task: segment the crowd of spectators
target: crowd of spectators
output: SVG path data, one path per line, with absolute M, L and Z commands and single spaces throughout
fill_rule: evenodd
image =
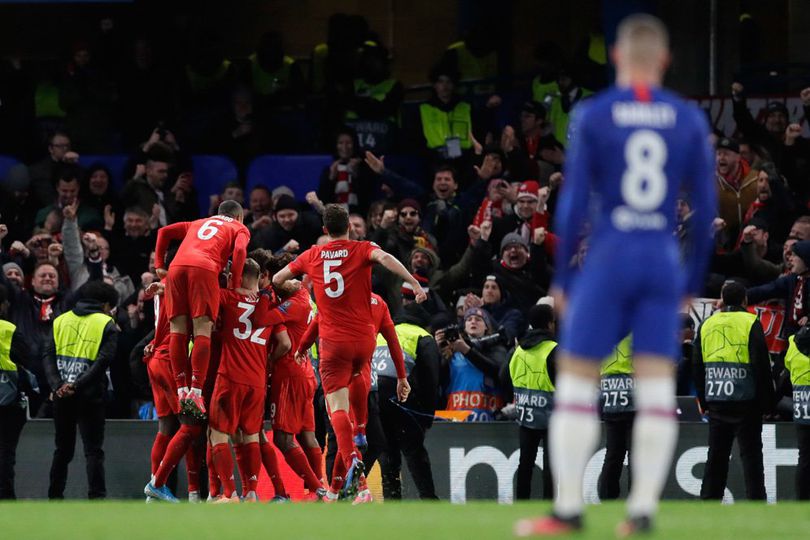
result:
M 502 378 L 515 343 L 527 336 L 529 308 L 545 299 L 556 265 L 582 266 L 587 256 L 587 237 L 572 261 L 555 260 L 553 217 L 566 158 L 565 128 L 572 108 L 598 88 L 583 88 L 576 62 L 547 44 L 537 48 L 541 69 L 508 125 L 498 128 L 491 113 L 501 104 L 496 85 L 459 85 L 472 65 L 485 80 L 494 61 L 492 47 L 473 33 L 454 45 L 429 68 L 432 96 L 415 110 L 418 118 L 409 124 L 402 119 L 403 85 L 391 77 L 388 53 L 361 17 L 339 15 L 331 19 L 328 43 L 315 47 L 308 74 L 285 53 L 279 33 L 263 34 L 253 54 L 241 63 L 224 58 L 220 36 L 202 32 L 187 58 L 176 66 L 163 65 L 148 38 L 134 38 L 129 56 L 112 63 L 88 42 L 77 43 L 65 71 L 45 82 L 24 78 L 24 64 L 14 63 L 19 91 L 38 106 L 28 120 L 32 131 L 48 129 L 45 156 L 17 155 L 28 162 L 11 167 L 0 189 L 0 283 L 9 290 L 9 316 L 29 343 L 30 354 L 26 366 L 39 393 L 30 398 L 36 414 L 49 415 L 48 386 L 39 349 L 51 330 L 53 319 L 71 306 L 75 291 L 88 280 L 103 279 L 119 291 L 117 322 L 122 331 L 115 361 L 110 364 L 108 416 L 131 418 L 151 396 L 136 344 L 154 327 L 153 303 L 144 290 L 156 278 L 153 252 L 158 227 L 211 214 L 221 200 L 237 200 L 246 207 L 253 247 L 295 254 L 324 241 L 319 214 L 327 203 L 343 203 L 351 213 L 351 238 L 372 240 L 399 259 L 429 291 L 425 308 L 442 357 L 438 408 L 465 408 L 453 398 L 459 362 L 479 373 L 490 395 L 476 418 L 499 419 L 511 385 Z M 726 279 L 740 279 L 750 287 L 750 301 L 782 301 L 784 309 L 783 339 L 810 318 L 809 264 L 791 249 L 796 242 L 810 239 L 810 142 L 780 102 L 769 103 L 762 123 L 754 119 L 746 106 L 743 86 L 732 86 L 736 133 L 715 133 L 717 188 L 721 198 L 715 225 L 716 250 L 705 294 L 715 298 Z M 243 178 L 231 178 L 221 193 L 209 193 L 210 207 L 200 209 L 190 154 L 209 153 L 228 154 L 241 168 L 259 153 L 318 150 L 323 144 L 335 160 L 321 172 L 317 190 L 302 193 L 294 177 L 274 190 L 260 184 L 246 191 Z M 397 314 L 413 300 L 413 292 L 387 272 L 373 273 L 373 288 Z M 80 153 L 100 153 L 129 151 L 125 185 L 116 191 L 110 170 L 101 165 L 79 167 Z M 410 177 L 384 159 L 387 152 L 409 155 L 431 165 L 428 177 Z M 317 135 L 306 141 L 287 127 L 293 110 L 321 118 Z M 677 235 L 686 254 L 691 237 L 689 195 L 684 193 L 677 206 Z M 810 106 L 810 87 L 800 92 L 806 115 Z

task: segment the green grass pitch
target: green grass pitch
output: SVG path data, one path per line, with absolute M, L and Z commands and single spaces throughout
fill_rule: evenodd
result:
M 316 503 L 275 505 L 265 504 L 213 506 L 204 504 L 194 505 L 145 504 L 141 502 L 69 502 L 56 503 L 22 501 L 0 504 L 0 537 L 11 539 L 109 539 L 192 540 L 215 539 L 310 539 L 325 540 L 348 538 L 389 540 L 506 539 L 512 538 L 512 525 L 516 519 L 545 513 L 549 507 L 547 503 L 522 503 L 510 505 L 482 502 L 454 505 L 444 502 L 429 503 L 415 502 L 377 504 L 355 507 L 345 503 L 330 505 Z M 700 540 L 789 540 L 810 538 L 810 504 L 782 503 L 776 505 L 745 503 L 725 506 L 714 503 L 686 502 L 665 502 L 662 506 L 655 533 L 647 538 Z M 613 529 L 623 515 L 623 503 L 609 503 L 587 508 L 585 532 L 573 537 L 579 539 L 614 539 Z

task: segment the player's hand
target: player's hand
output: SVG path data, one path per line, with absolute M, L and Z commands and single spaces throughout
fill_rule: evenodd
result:
M 249 301 L 254 302 L 257 300 L 259 295 L 257 291 L 240 287 L 233 290 L 238 294 L 246 297 Z
M 744 87 L 741 83 L 737 82 L 733 82 L 731 86 L 732 97 L 736 98 L 740 97 L 744 91 Z
M 164 294 L 165 290 L 165 284 L 158 282 L 149 283 L 145 290 L 146 295 L 154 297 L 155 295 L 159 296 Z
M 567 299 L 566 295 L 563 290 L 557 287 L 553 287 L 549 295 L 553 298 L 554 302 L 554 308 L 558 315 L 558 318 L 564 314 L 567 307 Z
M 408 378 L 397 378 L 397 387 L 396 391 L 398 400 L 401 402 L 405 402 L 410 394 L 411 388 L 407 379 Z
M 384 156 L 377 157 L 370 151 L 366 151 L 364 160 L 368 167 L 375 173 L 381 175 L 385 170 L 384 160 Z
M 294 358 L 296 363 L 300 366 L 304 364 L 304 363 L 307 359 L 306 353 L 302 353 L 301 351 L 296 351 Z
M 784 144 L 787 146 L 792 146 L 795 142 L 797 138 L 801 136 L 802 129 L 800 125 L 796 123 L 791 123 L 786 127 L 785 134 L 785 139 Z
M 162 268 L 155 268 L 155 273 L 159 279 L 164 279 L 167 275 L 168 271 Z
M 292 253 L 296 252 L 300 249 L 300 245 L 298 241 L 294 239 L 292 239 L 286 243 L 282 249 L 287 252 Z
M 413 287 L 415 294 L 415 299 L 416 303 L 424 303 L 427 299 L 427 295 L 423 288 L 418 283 Z
M 810 105 L 810 87 L 809 87 L 802 89 L 800 93 L 800 98 L 803 104 L 803 105 L 807 106 Z
M 155 343 L 151 342 L 144 347 L 144 351 L 143 352 L 144 358 L 148 358 L 151 357 L 154 351 L 154 344 Z

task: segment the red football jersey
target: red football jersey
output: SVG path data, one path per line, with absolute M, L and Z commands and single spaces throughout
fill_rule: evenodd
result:
M 244 252 L 250 240 L 250 232 L 242 223 L 228 216 L 218 215 L 189 222 L 175 223 L 159 229 L 157 237 L 155 267 L 164 268 L 165 252 L 170 240 L 183 240 L 171 265 L 177 266 L 188 266 L 208 270 L 217 274 L 224 268 L 230 256 L 241 251 L 240 261 L 234 256 L 232 272 L 237 282 L 241 280 L 242 269 L 244 262 Z
M 322 246 L 314 246 L 304 252 L 289 265 L 294 274 L 308 274 L 313 283 L 313 287 L 320 320 L 319 334 L 322 339 L 338 342 L 352 342 L 363 336 L 376 336 L 369 299 L 371 295 L 371 253 L 380 247 L 369 241 L 336 240 Z
M 308 375 L 312 372 L 311 364 L 307 361 L 299 366 L 295 360 L 295 352 L 306 330 L 312 315 L 309 293 L 305 288 L 301 288 L 289 298 L 279 305 L 276 310 L 283 314 L 283 321 L 291 341 L 292 347 L 289 353 L 277 360 L 274 369 L 273 376 L 277 377 L 289 375 L 293 376 Z
M 389 309 L 387 305 L 381 297 L 375 293 L 372 293 L 370 302 L 372 314 L 373 323 L 376 333 L 380 333 L 384 326 L 394 327 L 394 324 L 391 318 Z
M 252 317 L 260 300 L 252 300 L 231 290 L 220 290 L 220 317 L 222 324 L 220 332 L 221 342 L 220 364 L 217 373 L 236 383 L 257 386 L 265 386 L 267 377 L 267 344 L 273 330 L 272 326 L 258 327 L 253 323 Z

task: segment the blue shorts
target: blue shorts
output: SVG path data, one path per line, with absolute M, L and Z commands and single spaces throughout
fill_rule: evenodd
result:
M 680 262 L 678 247 L 674 240 L 657 238 L 654 242 L 620 237 L 602 238 L 589 251 L 581 274 L 576 277 L 569 290 L 568 304 L 562 323 L 560 342 L 561 349 L 572 355 L 601 362 L 623 338 L 632 333 L 632 349 L 634 353 L 644 353 L 664 356 L 677 360 L 680 354 L 680 306 L 684 296 L 686 276 Z

